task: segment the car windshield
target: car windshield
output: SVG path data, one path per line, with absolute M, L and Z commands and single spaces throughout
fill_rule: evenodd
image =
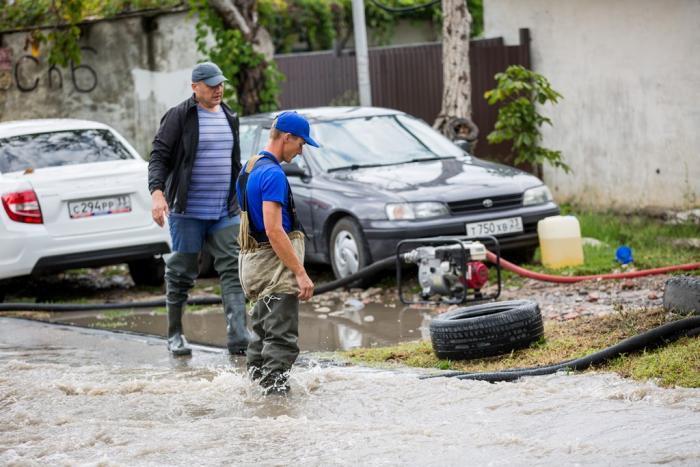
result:
M 95 129 L 86 129 L 25 135 L 6 138 L 0 138 L 0 173 L 6 173 L 31 169 L 97 162 L 134 159 L 116 138 L 113 133 L 107 130 Z
M 402 115 L 388 115 L 312 123 L 312 136 L 321 143 L 322 149 L 308 147 L 317 162 L 324 170 L 334 170 L 351 169 L 370 166 L 401 164 L 418 160 L 436 160 L 442 158 L 454 158 L 464 156 L 464 152 L 447 139 L 420 120 Z

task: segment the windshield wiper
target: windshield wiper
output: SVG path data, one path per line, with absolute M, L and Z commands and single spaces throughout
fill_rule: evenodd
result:
M 345 166 L 331 168 L 327 170 L 328 173 L 338 171 L 350 170 L 349 171 L 365 168 L 381 167 L 405 164 L 407 163 L 422 162 L 441 160 L 450 159 L 455 159 L 455 156 L 436 156 L 434 157 L 416 158 L 408 160 L 402 161 L 398 161 L 383 163 L 361 164 L 353 164 Z
M 326 171 L 329 173 L 338 171 L 351 170 L 349 171 L 356 170 L 362 168 L 366 168 L 379 167 L 389 165 L 395 165 L 393 164 L 384 164 L 374 163 L 372 164 L 352 164 L 350 165 L 331 168 Z
M 453 159 L 457 158 L 454 156 L 435 156 L 437 157 L 432 157 L 414 158 L 408 161 L 402 162 L 404 163 L 421 162 L 426 162 L 440 160 Z

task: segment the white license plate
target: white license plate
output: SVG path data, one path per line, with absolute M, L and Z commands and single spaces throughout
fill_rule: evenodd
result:
M 505 234 L 523 232 L 522 217 L 514 217 L 512 218 L 507 218 L 490 221 L 471 223 L 466 223 L 466 233 L 468 237 L 489 236 L 497 236 Z
M 131 200 L 129 195 L 119 195 L 119 196 L 96 198 L 69 202 L 68 205 L 69 214 L 71 218 L 80 218 L 113 214 L 131 212 Z

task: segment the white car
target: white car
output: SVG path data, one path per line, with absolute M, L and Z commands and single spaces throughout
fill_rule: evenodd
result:
M 171 252 L 168 229 L 155 224 L 150 214 L 151 202 L 147 181 L 147 164 L 127 141 L 112 128 L 97 122 L 68 119 L 9 121 L 0 124 L 0 300 L 10 279 L 46 274 L 73 268 L 94 267 L 128 262 L 131 277 L 137 285 L 159 285 L 163 283 L 164 264 L 161 255 Z

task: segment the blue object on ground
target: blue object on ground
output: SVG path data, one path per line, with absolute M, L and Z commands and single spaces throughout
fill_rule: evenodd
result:
M 632 249 L 625 245 L 621 245 L 623 246 L 618 247 L 615 254 L 616 260 L 623 265 L 633 262 Z

